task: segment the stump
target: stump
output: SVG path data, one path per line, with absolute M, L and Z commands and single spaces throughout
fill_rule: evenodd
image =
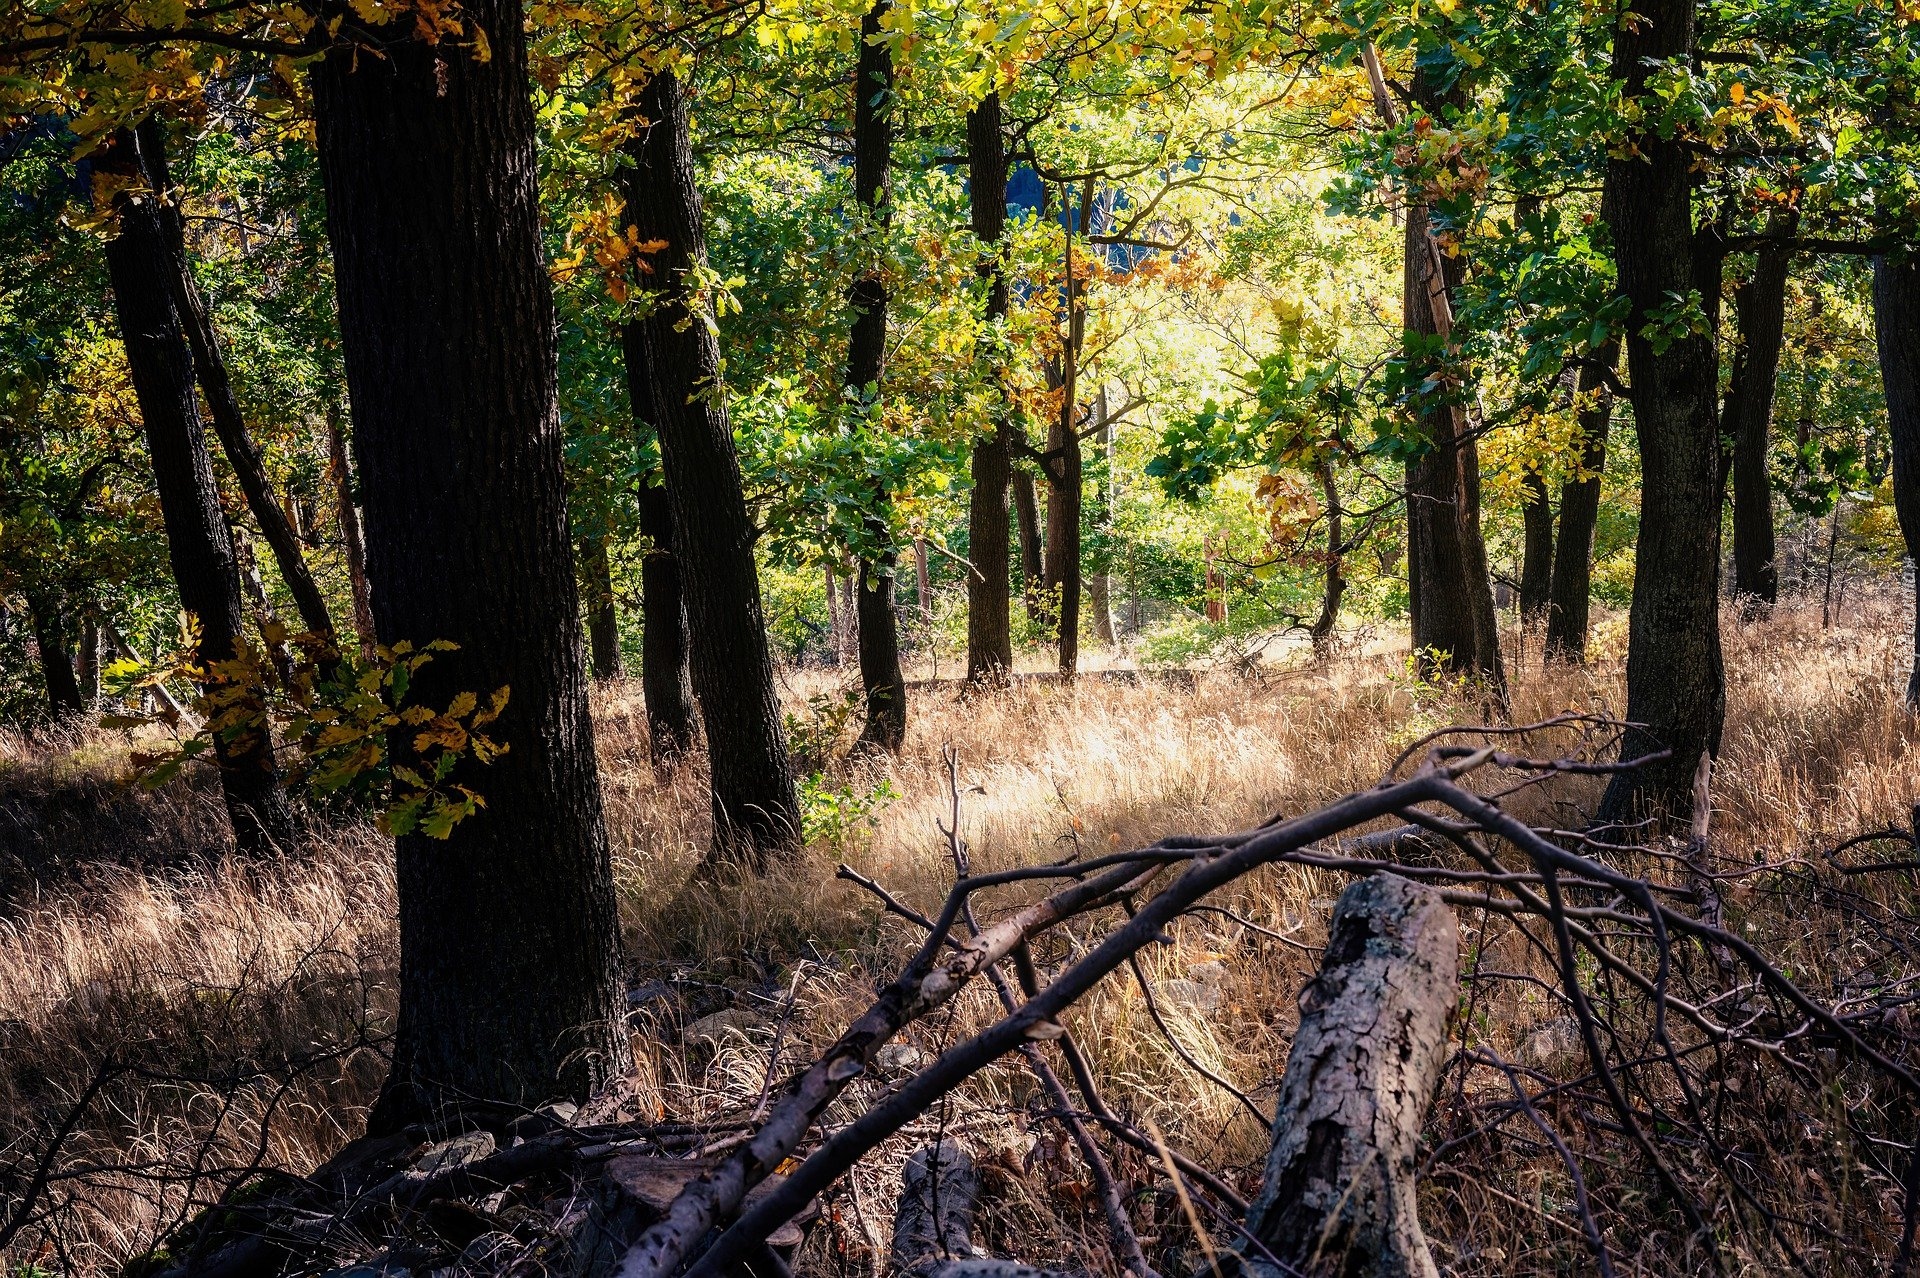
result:
M 1337 902 L 1319 972 L 1301 994 L 1301 1017 L 1280 1089 L 1273 1139 L 1260 1194 L 1249 1211 L 1248 1230 L 1289 1272 L 1248 1246 L 1244 1263 L 1261 1278 L 1300 1275 L 1327 1278 L 1438 1278 L 1419 1220 L 1414 1183 L 1418 1139 L 1445 1054 L 1448 1018 L 1457 1000 L 1458 929 L 1454 916 L 1435 890 L 1382 873 L 1350 885 Z

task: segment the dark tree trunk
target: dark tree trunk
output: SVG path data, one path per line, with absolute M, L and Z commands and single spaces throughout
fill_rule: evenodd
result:
M 873 509 L 864 523 L 880 548 L 872 561 L 862 560 L 858 576 L 859 655 L 867 719 L 860 738 L 860 745 L 897 753 L 904 740 L 907 722 L 906 685 L 900 662 L 898 624 L 895 608 L 897 555 L 886 514 L 892 495 L 877 483 L 872 493 Z M 884 229 L 892 219 L 888 187 L 892 153 L 893 69 L 890 44 L 883 38 L 882 23 L 892 0 L 876 0 L 863 17 L 855 74 L 855 105 L 853 129 L 855 196 L 873 227 Z M 850 402 L 877 413 L 884 373 L 888 292 L 878 261 L 868 263 L 852 284 L 849 300 L 853 316 L 845 376 Z
M 1010 481 L 1020 546 L 1024 606 L 1033 625 L 1044 626 L 1051 624 L 1052 610 L 1046 591 L 1046 575 L 1040 531 L 1038 500 L 1033 476 L 1026 467 L 1012 467 Z
M 1094 490 L 1093 525 L 1101 537 L 1102 555 L 1099 561 L 1099 570 L 1086 575 L 1086 593 L 1095 635 L 1101 643 L 1112 647 L 1116 640 L 1111 603 L 1111 577 L 1105 555 L 1109 553 L 1114 514 L 1115 434 L 1107 391 L 1103 387 L 1093 400 L 1093 412 L 1097 414 L 1098 428 L 1094 436 L 1098 457 L 1103 467 Z
M 45 684 L 49 709 L 56 720 L 85 710 L 85 701 L 74 670 L 69 632 L 69 620 L 55 596 L 49 593 L 34 591 L 27 593 L 26 599 Z
M 583 539 L 581 547 L 581 569 L 587 583 L 588 595 L 585 601 L 591 666 L 594 679 L 602 681 L 617 679 L 623 674 L 618 631 L 618 623 L 609 558 L 604 539 L 594 535 Z
M 1012 668 L 1009 511 L 1007 490 L 1011 477 L 1011 425 L 1003 395 L 995 404 L 992 432 L 975 442 L 971 460 L 972 489 L 969 501 L 969 542 L 972 570 L 968 575 L 968 680 L 975 683 L 1001 681 Z M 993 92 L 967 114 L 971 227 L 984 249 L 978 270 L 988 290 L 983 318 L 988 333 L 983 358 L 991 362 L 990 375 L 996 386 L 1003 386 L 1004 358 L 998 331 L 1008 312 L 1009 296 L 1001 255 L 1005 220 L 1007 174 L 999 95 Z
M 1522 510 L 1524 533 L 1522 569 L 1519 586 L 1519 608 L 1523 624 L 1533 626 L 1543 620 L 1550 603 L 1551 581 L 1554 552 L 1554 515 L 1550 497 L 1544 480 L 1536 469 L 1527 472 Z
M 649 727 L 651 756 L 655 766 L 668 766 L 683 757 L 694 744 L 697 714 L 691 679 L 686 615 L 679 562 L 673 551 L 671 503 L 664 486 L 648 484 L 639 491 L 640 527 L 652 543 L 640 567 L 643 627 L 642 686 Z
M 107 244 L 107 259 L 130 376 L 141 411 L 180 602 L 200 627 L 197 657 L 203 667 L 233 659 L 241 646 L 244 620 L 238 566 L 217 490 L 195 395 L 191 357 L 173 299 L 174 255 L 154 197 L 132 198 L 118 197 L 119 233 Z M 265 852 L 292 842 L 292 819 L 286 796 L 279 786 L 269 730 L 264 722 L 252 730 L 216 737 L 213 748 L 237 847 L 244 853 Z M 101 169 L 139 180 L 143 170 L 135 135 L 124 130 L 113 137 L 98 159 Z
M 1734 292 L 1734 305 L 1738 334 L 1724 407 L 1723 434 L 1732 438 L 1733 556 L 1735 595 L 1749 605 L 1770 605 L 1777 600 L 1778 584 L 1772 493 L 1769 471 L 1772 415 L 1784 331 L 1785 295 L 1791 252 L 1771 248 L 1760 253 L 1754 275 Z
M 343 544 L 352 598 L 355 631 L 363 654 L 369 661 L 374 654 L 375 631 L 361 522 L 354 495 L 355 490 L 345 437 L 338 404 L 329 404 L 327 414 L 329 441 L 329 465 L 336 493 L 336 518 Z
M 1920 709 L 1920 264 L 1912 260 L 1897 264 L 1882 258 L 1875 261 L 1874 310 L 1879 355 L 1889 419 L 1892 482 L 1897 516 L 1910 557 L 1916 564 L 1914 659 L 1907 691 L 1907 704 Z
M 1074 426 L 1056 422 L 1049 436 L 1048 493 L 1046 535 L 1046 583 L 1048 599 L 1057 608 L 1058 670 L 1070 678 L 1077 669 L 1082 578 L 1081 567 L 1081 513 L 1083 497 L 1083 458 L 1080 440 Z
M 1425 415 L 1420 428 L 1432 447 L 1407 466 L 1409 590 L 1413 646 L 1426 662 L 1432 653 L 1446 654 L 1439 667 L 1482 679 L 1498 693 L 1504 686 L 1497 620 L 1480 517 L 1478 448 L 1466 430 L 1463 411 L 1458 406 L 1437 409 Z M 1409 209 L 1405 239 L 1404 308 L 1407 328 L 1418 335 L 1436 335 L 1440 328 L 1428 290 L 1427 273 L 1432 269 L 1425 209 Z
M 1693 158 L 1684 141 L 1650 131 L 1635 138 L 1630 156 L 1609 161 L 1605 217 L 1613 232 L 1619 289 L 1632 305 L 1625 324 L 1630 390 L 1642 462 L 1642 502 L 1629 633 L 1627 720 L 1647 725 L 1625 731 L 1620 752 L 1627 761 L 1665 750 L 1668 757 L 1616 775 L 1601 805 L 1609 820 L 1657 807 L 1676 814 L 1689 810 L 1694 773 L 1703 753 L 1717 755 L 1724 713 L 1725 687 L 1718 616 L 1721 510 L 1716 341 L 1709 333 L 1682 332 L 1659 351 L 1646 334 L 1647 326 L 1702 283 L 1700 253 L 1719 249 L 1695 240 L 1691 208 Z M 1630 102 L 1644 95 L 1651 64 L 1689 58 L 1693 46 L 1694 0 L 1636 0 L 1615 32 L 1613 66 Z M 1711 306 L 1717 301 L 1718 288 L 1700 295 Z
M 100 660 L 101 636 L 99 623 L 96 618 L 89 616 L 81 622 L 76 663 L 76 676 L 83 707 L 93 705 L 99 698 L 101 666 Z
M 753 860 L 799 848 L 799 812 L 765 626 L 753 549 L 757 533 L 743 496 L 741 473 L 726 410 L 717 337 L 703 315 L 690 314 L 689 307 L 707 305 L 686 276 L 706 263 L 701 204 L 695 183 L 686 102 L 677 78 L 663 72 L 648 83 L 639 109 L 651 123 L 630 147 L 635 164 L 627 181 L 627 211 L 642 241 L 661 240 L 668 245 L 651 259 L 663 294 L 638 325 L 652 385 L 648 404 L 659 439 L 689 629 L 692 681 L 698 695 L 711 763 L 717 856 Z
M 1308 631 L 1315 651 L 1323 653 L 1329 648 L 1337 627 L 1342 597 L 1346 586 L 1343 568 L 1343 508 L 1332 462 L 1323 457 L 1316 467 L 1327 518 L 1327 547 L 1321 612 Z
M 194 370 L 221 445 L 240 484 L 248 508 L 272 552 L 281 575 L 295 601 L 303 626 L 315 635 L 332 636 L 333 628 L 326 602 L 302 554 L 298 533 L 276 496 L 262 456 L 245 425 L 210 314 L 195 282 L 186 253 L 184 226 L 176 205 L 169 204 L 162 210 L 174 256 L 170 278 L 174 301 L 192 357 Z M 151 116 L 139 126 L 140 149 L 155 191 L 171 190 L 165 147 L 165 127 L 157 116 Z
M 457 642 L 414 676 L 412 701 L 441 708 L 460 693 L 510 688 L 510 701 L 491 731 L 509 750 L 485 767 L 462 761 L 450 778 L 483 794 L 487 806 L 439 841 L 411 833 L 396 840 L 401 992 L 392 1073 L 370 1125 L 383 1128 L 466 1098 L 531 1104 L 562 1095 L 580 1098 L 628 1065 L 629 1049 L 618 995 L 617 918 L 587 695 L 557 406 L 554 318 L 540 234 L 522 9 L 517 0 L 470 0 L 462 17 L 486 32 L 492 57 L 417 39 L 410 15 L 380 28 L 346 17 L 337 47 L 310 71 L 378 636 L 383 644 Z M 397 761 L 409 760 L 413 743 L 405 731 L 389 739 Z
M 1578 417 L 1583 440 L 1582 469 L 1587 477 L 1567 483 L 1562 489 L 1547 619 L 1545 650 L 1548 658 L 1580 663 L 1585 661 L 1590 609 L 1592 555 L 1613 399 L 1606 378 L 1618 363 L 1618 342 L 1610 341 L 1592 355 L 1593 363 L 1581 369 L 1577 390 L 1588 398 Z

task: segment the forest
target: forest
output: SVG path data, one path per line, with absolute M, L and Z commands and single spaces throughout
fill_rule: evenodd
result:
M 0 1278 L 1438 1278 L 1442 1275 L 1913 1275 L 1920 1242 L 1920 4 L 1896 0 L 6 0 L 0 7 Z

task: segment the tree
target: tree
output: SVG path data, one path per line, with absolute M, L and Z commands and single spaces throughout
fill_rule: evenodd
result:
M 1920 261 L 1911 258 L 1901 261 L 1884 256 L 1875 259 L 1873 293 L 1875 324 L 1882 378 L 1885 390 L 1892 455 L 1891 472 L 1898 521 L 1911 559 L 1920 565 Z M 1914 637 L 1914 663 L 1906 691 L 1907 705 L 1920 710 L 1920 593 L 1917 589 Z
M 442 705 L 461 693 L 507 685 L 511 697 L 495 728 L 508 750 L 483 769 L 451 778 L 480 792 L 487 808 L 439 842 L 416 831 L 396 839 L 401 955 L 399 1020 L 392 1073 L 371 1125 L 393 1126 L 439 1103 L 478 1099 L 534 1104 L 560 1094 L 579 1098 L 627 1065 L 628 1047 L 618 999 L 614 894 L 588 708 L 557 411 L 553 313 L 539 230 L 523 16 L 519 0 L 481 0 L 463 7 L 458 26 L 424 39 L 411 12 L 383 24 L 344 14 L 337 44 L 310 71 L 357 456 L 376 629 L 383 645 L 450 641 L 460 646 L 422 670 L 415 695 Z M 390 744 L 398 767 L 423 746 L 403 729 Z
M 1593 549 L 1612 408 L 1612 393 L 1606 384 L 1618 362 L 1618 341 L 1608 340 L 1580 370 L 1576 389 L 1582 404 L 1578 420 L 1582 442 L 1581 476 L 1563 484 L 1548 599 L 1545 649 L 1547 657 L 1577 663 L 1585 662 L 1590 610 Z
M 1792 250 L 1784 247 L 1765 247 L 1758 253 L 1754 274 L 1733 291 L 1737 339 L 1722 414 L 1722 433 L 1732 439 L 1731 471 L 1734 591 L 1750 607 L 1774 604 L 1778 591 L 1772 485 L 1768 464 L 1772 449 L 1773 406 L 1784 331 L 1786 286 Z
M 968 574 L 968 682 L 976 684 L 1003 680 L 1012 667 L 1010 541 L 1008 491 L 1012 476 L 1012 428 L 1000 367 L 1005 358 L 1002 331 L 1010 308 L 1002 245 L 1005 228 L 1007 171 L 1000 94 L 993 90 L 968 111 L 966 129 L 969 164 L 969 205 L 972 229 L 983 248 L 978 269 L 986 290 L 982 350 L 996 391 L 989 432 L 975 441 L 971 454 L 968 523 L 971 569 Z

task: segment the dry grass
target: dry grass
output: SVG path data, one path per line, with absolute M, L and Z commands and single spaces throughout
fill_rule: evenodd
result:
M 768 882 L 682 891 L 705 840 L 706 796 L 693 771 L 661 779 L 648 767 L 637 686 L 603 690 L 597 708 L 600 756 L 637 1004 L 637 1104 L 691 1114 L 757 1095 L 774 1067 L 800 1058 L 887 976 L 915 937 L 831 874 L 842 859 L 922 908 L 938 901 L 953 873 L 939 825 L 950 811 L 942 748 L 959 751 L 964 835 L 978 869 L 1140 844 L 1170 832 L 1237 828 L 1371 784 L 1400 747 L 1424 730 L 1480 714 L 1458 691 L 1415 682 L 1393 656 L 1363 651 L 1318 667 L 1270 672 L 1259 682 L 1207 674 L 1189 688 L 1160 682 L 1035 685 L 963 701 L 941 691 L 918 697 L 906 750 L 883 770 L 900 797 Z M 134 797 L 118 785 L 122 754 L 109 733 L 46 744 L 0 739 L 0 809 L 9 861 L 0 948 L 0 1158 L 32 1145 L 108 1060 L 138 1068 L 107 1083 L 71 1158 L 309 1168 L 354 1132 L 377 1078 L 395 968 L 391 871 L 378 839 L 364 826 L 331 827 L 296 857 L 253 867 L 205 854 L 220 824 L 214 795 L 192 784 Z M 1868 596 L 1831 632 L 1805 609 L 1728 631 L 1729 719 L 1716 785 L 1716 845 L 1735 860 L 1777 860 L 1904 817 L 1920 799 L 1920 727 L 1898 702 L 1906 671 L 1901 600 Z M 1263 1099 L 1284 1063 L 1295 1003 L 1340 876 L 1288 868 L 1242 886 L 1235 907 L 1300 944 L 1269 941 L 1226 919 L 1194 919 L 1146 961 L 1184 1054 Z M 977 1145 L 996 1205 L 985 1228 L 1027 1260 L 1109 1267 L 1073 1152 L 1033 1113 L 1034 1086 L 1010 1064 L 988 1072 L 932 1119 Z M 1119 1109 L 1153 1120 L 1193 1156 L 1245 1178 L 1256 1170 L 1265 1135 L 1237 1100 L 1202 1079 L 1154 1027 L 1138 988 L 1112 982 L 1082 1008 L 1074 1025 Z M 1430 1207 L 1442 1258 L 1462 1273 L 1529 1273 L 1585 1266 L 1558 1165 L 1520 1160 L 1479 1182 L 1442 1179 Z M 75 1206 L 59 1220 L 47 1268 L 97 1271 L 140 1249 L 179 1211 L 180 1195 L 125 1171 L 61 1184 Z M 1531 652 L 1514 663 L 1515 718 L 1622 704 L 1619 620 L 1603 625 L 1595 669 L 1542 671 Z M 906 1133 L 846 1188 L 845 1226 L 809 1264 L 864 1273 L 890 1221 L 890 1181 L 917 1131 Z M 1833 918 L 1804 917 L 1764 891 L 1739 901 L 1750 928 L 1803 971 L 1835 966 Z M 1509 988 L 1482 1004 L 1463 1036 L 1523 1059 L 1552 1009 Z M 988 1013 L 983 992 L 912 1035 L 916 1049 L 932 1052 Z M 1627 1271 L 1672 1274 L 1692 1264 L 1616 1237 Z M 711 1041 L 680 1041 L 686 1022 L 729 1006 L 744 1009 L 737 1028 Z M 1854 1228 L 1888 1229 L 1886 1187 L 1863 1179 Z M 859 796 L 883 779 L 873 764 L 839 764 L 828 783 Z M 1145 1235 L 1182 1232 L 1151 1194 L 1135 1202 Z M 1085 931 L 1064 934 L 1038 960 L 1061 962 Z M 826 685 L 818 673 L 794 678 L 796 702 Z M 1154 1170 L 1128 1154 L 1121 1174 L 1147 1184 Z M 1576 807 L 1591 794 L 1574 784 L 1552 799 Z M 1847 1273 L 1837 1247 L 1815 1272 Z

